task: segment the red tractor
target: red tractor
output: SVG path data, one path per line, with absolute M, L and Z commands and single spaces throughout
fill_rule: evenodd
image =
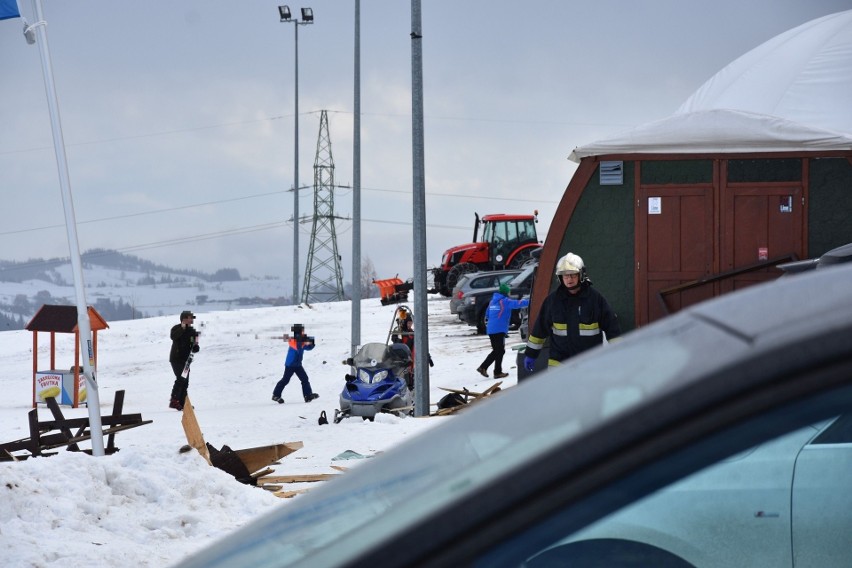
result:
M 541 246 L 538 240 L 536 229 L 538 210 L 531 215 L 490 214 L 481 218 L 476 214 L 473 237 L 473 242 L 453 247 L 444 252 L 440 266 L 432 269 L 434 281 L 434 290 L 445 296 L 450 296 L 454 287 L 462 275 L 469 272 L 495 270 L 520 267 L 532 257 L 532 252 Z M 479 225 L 482 224 L 482 239 L 478 240 Z

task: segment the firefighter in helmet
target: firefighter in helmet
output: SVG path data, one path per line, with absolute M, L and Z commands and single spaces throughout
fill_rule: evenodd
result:
M 621 335 L 617 316 L 601 293 L 592 287 L 582 257 L 570 252 L 558 260 L 555 273 L 560 284 L 544 301 L 529 335 L 525 350 L 524 366 L 527 371 L 532 371 L 545 343 L 549 338 L 550 344 L 548 366 L 556 366 L 565 360 L 602 343 L 604 334 L 609 342 Z

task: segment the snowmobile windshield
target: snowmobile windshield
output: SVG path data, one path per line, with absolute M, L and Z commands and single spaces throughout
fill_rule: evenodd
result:
M 404 370 L 411 364 L 411 352 L 408 346 L 402 343 L 394 343 L 386 347 L 385 356 L 382 365 L 393 370 L 395 376 L 400 376 Z
M 355 367 L 360 368 L 387 368 L 384 362 L 385 354 L 387 346 L 383 343 L 367 343 L 361 347 L 353 359 Z

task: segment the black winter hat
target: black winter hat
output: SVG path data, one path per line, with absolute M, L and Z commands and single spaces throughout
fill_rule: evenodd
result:
M 187 318 L 190 318 L 195 319 L 195 315 L 190 311 L 182 311 L 180 315 L 180 319 L 181 321 Z

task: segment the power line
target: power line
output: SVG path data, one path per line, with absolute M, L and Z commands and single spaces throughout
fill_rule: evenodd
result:
M 189 209 L 277 195 L 289 192 L 293 190 L 279 190 L 281 191 L 270 192 L 239 197 L 184 205 L 113 216 L 90 219 L 78 221 L 78 225 L 95 223 L 165 213 Z M 63 228 L 65 224 L 54 224 L 6 231 L 0 231 L 0 236 L 11 235 L 51 229 Z M 481 198 L 475 195 L 464 194 L 429 192 L 427 196 L 434 197 L 467 198 Z M 520 197 L 499 197 L 489 196 L 488 199 L 492 201 L 504 201 L 527 202 L 530 200 L 526 196 Z M 377 188 L 361 188 L 366 191 L 408 194 L 410 190 L 404 190 Z M 536 203 L 558 203 L 558 200 L 547 200 L 537 199 Z M 430 225 L 439 228 L 458 228 L 453 226 Z M 367 220 L 382 224 L 383 220 Z
M 250 233 L 270 230 L 282 227 L 289 226 L 293 220 L 289 220 L 235 228 L 214 232 L 195 235 L 188 235 L 170 239 L 115 248 L 109 250 L 115 252 L 126 253 L 185 244 L 214 239 L 241 235 Z M 17 264 L 4 268 L 0 267 L 0 270 L 9 270 L 23 268 L 30 268 L 48 265 L 57 262 L 67 261 L 69 257 L 60 257 L 52 259 L 42 260 L 34 262 Z M 411 226 L 411 222 L 374 219 L 362 219 L 362 222 Z M 462 226 L 427 224 L 428 228 L 435 228 L 470 231 L 470 226 Z
M 291 191 L 289 190 L 278 191 L 213 201 L 192 204 L 146 211 L 114 216 L 78 221 L 78 224 L 87 224 L 129 218 L 176 211 L 226 203 L 274 195 L 278 195 Z M 44 226 L 0 232 L 0 236 L 29 232 L 48 229 L 61 228 L 65 226 L 64 223 Z

